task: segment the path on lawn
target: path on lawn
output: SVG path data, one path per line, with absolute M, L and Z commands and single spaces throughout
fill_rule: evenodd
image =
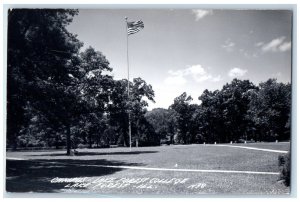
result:
M 241 146 L 225 145 L 209 145 L 212 146 L 217 146 L 230 147 L 239 148 L 253 150 L 264 151 L 269 152 L 282 153 L 286 153 L 284 154 L 288 153 L 288 151 L 278 150 L 269 149 L 265 149 L 253 147 Z

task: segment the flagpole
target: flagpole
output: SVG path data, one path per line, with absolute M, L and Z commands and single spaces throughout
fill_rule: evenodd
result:
M 129 18 L 125 17 L 126 24 L 126 28 L 127 44 L 127 64 L 128 76 L 127 74 L 128 78 L 128 84 L 127 88 L 128 98 L 128 104 L 130 104 L 130 92 L 129 88 L 130 90 L 129 75 L 129 60 L 128 45 L 128 26 L 127 19 Z M 127 106 L 129 106 L 128 113 L 128 119 L 129 123 L 128 130 L 129 136 L 129 140 L 130 152 L 131 150 L 131 122 L 130 118 L 131 120 L 130 109 L 130 105 Z

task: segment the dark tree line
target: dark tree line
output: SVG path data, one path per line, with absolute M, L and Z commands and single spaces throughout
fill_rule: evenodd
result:
M 234 79 L 231 83 L 224 85 L 221 90 L 211 91 L 205 90 L 199 98 L 201 105 L 191 104 L 192 98 L 185 93 L 174 99 L 174 103 L 170 106 L 168 110 L 156 109 L 149 113 L 149 120 L 155 128 L 159 129 L 158 133 L 165 136 L 169 134 L 167 127 L 171 119 L 166 116 L 160 116 L 159 114 L 167 114 L 175 111 L 173 122 L 175 132 L 171 133 L 175 138 L 175 142 L 184 144 L 205 142 L 210 143 L 216 142 L 225 143 L 231 142 L 258 141 L 290 140 L 291 90 L 291 84 L 278 83 L 275 79 L 271 79 L 256 86 L 248 80 L 242 80 Z M 151 122 L 152 118 L 156 120 Z
M 142 146 L 158 145 L 162 143 L 180 143 L 184 144 L 208 142 L 221 142 L 238 141 L 242 139 L 259 141 L 286 140 L 290 138 L 291 85 L 279 83 L 275 80 L 271 79 L 256 86 L 248 80 L 243 81 L 235 79 L 229 84 L 224 85 L 221 90 L 211 91 L 205 90 L 199 98 L 201 105 L 191 104 L 192 98 L 185 93 L 174 99 L 174 103 L 167 109 L 155 109 L 147 111 L 148 101 L 154 102 L 154 92 L 150 84 L 140 78 L 135 78 L 130 84 L 130 97 L 127 93 L 127 80 L 116 80 L 108 73 L 113 70 L 105 56 L 91 47 L 81 52 L 83 43 L 78 40 L 76 35 L 69 33 L 66 27 L 79 12 L 75 10 L 50 9 L 12 9 L 8 15 L 8 46 L 7 87 L 7 147 L 15 149 L 19 147 L 66 147 L 68 155 L 72 148 L 83 146 L 90 147 L 98 147 L 112 145 L 118 145 L 129 146 L 128 127 L 130 111 L 132 130 L 132 143 Z

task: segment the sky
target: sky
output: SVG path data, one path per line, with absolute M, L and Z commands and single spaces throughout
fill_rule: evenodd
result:
M 155 103 L 149 102 L 149 110 L 160 107 L 167 108 L 173 103 L 174 98 L 185 92 L 193 97 L 193 103 L 200 103 L 198 98 L 205 89 L 212 90 L 221 89 L 224 84 L 231 82 L 233 78 L 248 79 L 256 84 L 263 82 L 270 78 L 275 78 L 280 82 L 291 82 L 291 38 L 292 12 L 285 10 L 225 10 L 179 9 L 88 9 L 79 11 L 79 13 L 68 27 L 69 31 L 78 35 L 78 39 L 84 43 L 83 50 L 90 46 L 101 52 L 105 55 L 113 69 L 112 74 L 115 79 L 127 79 L 127 48 L 126 44 L 127 36 L 125 17 L 128 17 L 128 21 L 134 21 L 143 20 L 145 28 L 137 33 L 128 36 L 128 43 L 130 75 L 130 79 L 140 77 L 153 87 L 155 94 Z

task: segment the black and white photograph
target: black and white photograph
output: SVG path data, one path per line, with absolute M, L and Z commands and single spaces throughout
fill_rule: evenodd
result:
M 11 194 L 96 194 L 100 196 L 120 197 L 124 195 L 134 197 L 182 196 L 187 197 L 229 195 L 287 196 L 291 195 L 291 159 L 292 127 L 292 109 L 293 35 L 294 10 L 285 8 L 267 9 L 245 8 L 241 9 L 211 8 L 198 6 L 176 7 L 171 5 L 160 8 L 122 8 L 118 7 L 104 8 L 57 7 L 53 8 L 28 8 L 12 7 L 7 9 L 7 38 L 6 93 L 5 192 Z

